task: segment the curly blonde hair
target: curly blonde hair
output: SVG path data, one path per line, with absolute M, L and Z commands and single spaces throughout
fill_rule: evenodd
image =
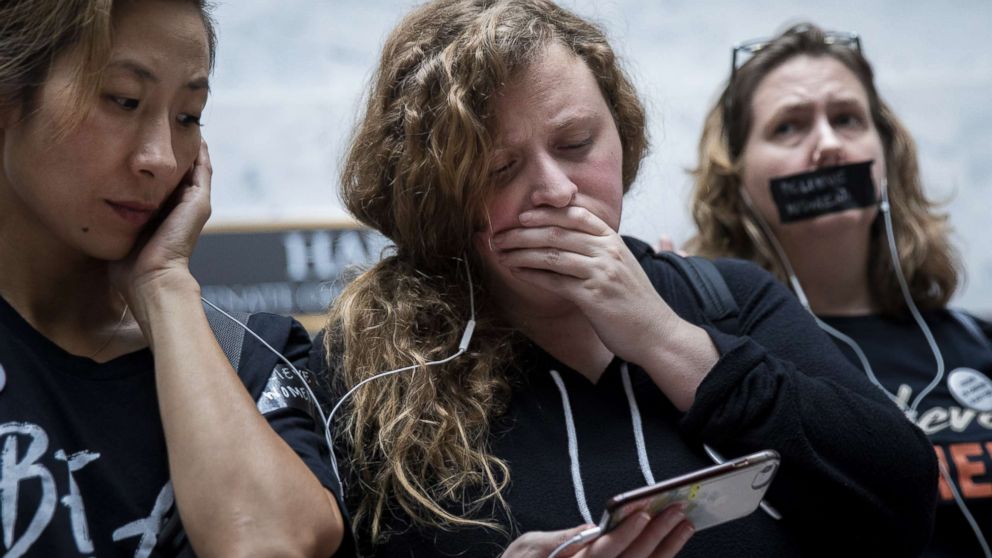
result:
M 912 298 L 921 308 L 937 308 L 945 305 L 956 289 L 959 279 L 959 265 L 957 253 L 950 244 L 946 216 L 936 212 L 937 205 L 925 197 L 919 174 L 915 143 L 907 130 L 877 92 L 870 64 L 859 50 L 828 40 L 823 30 L 809 23 L 801 23 L 791 27 L 772 40 L 737 70 L 707 115 L 699 144 L 699 166 L 693 170 L 694 184 L 691 206 L 698 233 L 687 244 L 687 250 L 709 257 L 734 257 L 752 260 L 786 281 L 786 274 L 773 249 L 741 195 L 742 156 L 751 127 L 753 95 L 764 77 L 787 60 L 799 55 L 830 56 L 842 63 L 856 76 L 867 92 L 871 117 L 880 135 L 887 164 L 888 189 L 900 264 L 909 284 Z M 872 225 L 868 285 L 880 312 L 887 315 L 900 315 L 907 311 L 896 278 L 881 219 Z
M 421 365 L 416 371 L 385 377 L 356 392 L 336 426 L 350 452 L 350 485 L 362 487 L 353 517 L 359 532 L 368 531 L 373 545 L 384 537 L 384 518 L 399 511 L 417 524 L 445 528 L 467 524 L 503 529 L 496 519 L 475 517 L 482 505 L 505 505 L 500 494 L 511 478 L 508 464 L 489 453 L 487 442 L 491 421 L 505 411 L 511 390 L 506 363 L 513 357 L 516 333 L 499 319 L 479 272 L 483 267 L 471 244 L 472 235 L 485 226 L 484 207 L 495 186 L 491 183 L 495 95 L 551 43 L 561 43 L 589 66 L 613 115 L 622 141 L 624 190 L 632 183 L 647 147 L 643 107 L 601 30 L 547 0 L 442 0 L 430 2 L 408 14 L 386 41 L 365 109 L 344 163 L 341 197 L 352 215 L 395 242 L 395 251 L 349 284 L 330 310 L 326 343 L 338 393 L 379 372 L 412 363 Z M 423 364 L 453 353 L 469 315 L 470 299 L 466 269 L 472 269 L 477 305 L 477 325 L 469 352 L 453 363 L 427 368 Z

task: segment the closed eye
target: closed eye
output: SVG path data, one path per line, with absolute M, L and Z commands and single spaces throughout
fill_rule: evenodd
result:
M 593 142 L 591 137 L 581 141 L 573 143 L 566 144 L 562 146 L 563 149 L 572 150 L 576 149 L 580 149 L 589 145 Z
M 499 166 L 493 170 L 492 174 L 493 176 L 504 174 L 508 172 L 514 167 L 515 161 L 511 161 L 508 162 Z

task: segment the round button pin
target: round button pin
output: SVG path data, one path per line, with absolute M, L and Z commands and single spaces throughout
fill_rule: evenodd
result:
M 962 367 L 951 372 L 947 381 L 948 388 L 951 394 L 958 403 L 967 408 L 982 412 L 992 411 L 992 381 L 988 377 L 974 369 Z

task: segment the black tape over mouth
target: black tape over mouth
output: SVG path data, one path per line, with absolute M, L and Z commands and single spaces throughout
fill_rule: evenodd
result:
M 877 197 L 871 173 L 872 160 L 863 162 L 822 168 L 809 172 L 771 179 L 770 186 L 772 197 L 779 212 L 780 222 L 789 223 L 810 219 L 826 214 L 843 211 L 848 209 L 868 207 L 877 203 Z

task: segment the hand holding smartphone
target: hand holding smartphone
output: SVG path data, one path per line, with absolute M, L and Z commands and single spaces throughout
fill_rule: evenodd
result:
M 632 513 L 643 511 L 652 516 L 658 515 L 672 504 L 683 503 L 685 516 L 693 525 L 696 532 L 748 515 L 758 507 L 778 469 L 780 458 L 778 453 L 772 450 L 765 450 L 655 484 L 617 495 L 608 501 L 599 527 L 604 534 L 616 527 L 621 521 Z
M 584 545 L 619 526 L 625 519 L 635 513 L 644 512 L 654 518 L 673 505 L 682 503 L 684 516 L 692 525 L 695 532 L 749 515 L 759 506 L 778 469 L 781 457 L 773 450 L 765 450 L 655 484 L 617 495 L 609 500 L 599 525 L 580 532 L 554 549 L 547 558 L 555 558 L 567 548 L 577 545 Z

